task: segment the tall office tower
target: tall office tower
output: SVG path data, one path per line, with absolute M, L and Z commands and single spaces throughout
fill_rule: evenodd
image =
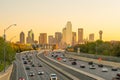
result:
M 20 43 L 23 44 L 25 43 L 25 36 L 24 32 L 21 32 L 20 35 Z
M 48 36 L 48 44 L 53 45 L 54 43 L 54 39 L 53 35 L 49 35 L 51 36 Z
M 55 40 L 56 44 L 59 44 L 61 42 L 62 38 L 62 33 L 60 32 L 55 32 Z
M 72 45 L 74 46 L 76 43 L 76 32 L 72 32 Z
M 89 41 L 92 42 L 94 41 L 94 33 L 90 33 L 92 34 L 89 34 Z
M 62 33 L 62 42 L 65 43 L 66 43 L 66 28 L 63 28 Z
M 29 32 L 28 30 L 28 34 L 27 41 L 26 42 L 30 44 L 34 43 L 34 34 L 32 30 L 32 28 Z
M 83 42 L 83 28 L 78 28 L 78 44 L 82 44 Z
M 99 36 L 100 40 L 102 40 L 102 36 L 103 32 L 101 29 L 99 32 Z
M 72 43 L 72 25 L 70 21 L 68 21 L 66 25 L 66 41 L 67 45 L 71 45 Z
M 39 40 L 39 44 L 43 45 L 46 44 L 47 44 L 47 33 L 40 33 Z

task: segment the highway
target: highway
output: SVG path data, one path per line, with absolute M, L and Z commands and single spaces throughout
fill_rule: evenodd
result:
M 80 73 L 68 68 L 61 65 L 52 61 L 47 58 L 42 54 L 39 54 L 39 57 L 43 58 L 44 60 L 58 67 L 59 68 L 60 68 L 65 71 L 80 79 L 81 80 L 97 80 L 95 79 L 94 79 L 86 75 Z M 63 80 L 65 80 L 64 78 Z
M 44 63 L 42 62 L 37 58 L 36 57 L 37 52 L 36 54 L 36 52 L 28 52 L 30 53 L 21 54 L 17 54 L 16 57 L 16 62 L 15 60 L 16 68 L 16 72 L 14 74 L 16 73 L 16 77 L 17 75 L 16 80 L 19 80 L 20 77 L 22 77 L 26 80 L 50 80 L 50 74 L 53 73 L 57 74 L 58 79 L 61 80 L 69 80 L 67 77 L 60 73 L 55 70 Z M 25 55 L 26 54 L 27 55 L 31 55 L 31 53 L 34 53 L 32 55 L 32 59 L 35 65 L 35 67 L 32 67 L 29 62 L 26 64 L 23 63 L 24 60 L 21 58 L 26 58 Z M 39 70 L 44 72 L 44 74 L 42 75 L 38 75 L 38 72 Z M 32 71 L 36 74 L 33 76 L 29 76 L 31 70 Z M 30 70 L 27 70 L 25 69 L 28 64 L 30 66 Z M 39 63 L 43 66 L 42 67 L 38 67 L 38 63 Z M 13 78 L 11 78 L 11 80 L 15 79 Z
M 102 72 L 102 68 L 99 68 L 97 64 L 95 64 L 96 69 L 89 69 L 89 67 L 88 62 L 86 62 L 78 60 L 76 61 L 77 63 L 77 65 L 73 65 L 71 64 L 72 60 L 71 62 L 66 56 L 65 59 L 66 57 L 66 62 L 62 61 L 62 60 L 58 62 L 60 62 L 67 65 L 72 67 L 83 71 L 86 72 L 96 75 L 105 79 L 106 80 L 112 80 L 113 76 L 114 78 L 119 71 L 120 73 L 120 70 L 116 71 L 112 71 L 111 68 L 111 67 L 106 66 L 104 67 L 108 68 L 108 72 Z M 48 56 L 52 59 L 57 60 L 55 61 L 59 61 L 55 58 L 51 57 L 53 55 L 49 54 Z M 84 64 L 85 66 L 85 68 L 80 68 L 80 64 Z M 59 57 L 65 53 L 62 54 L 58 53 L 56 53 Z

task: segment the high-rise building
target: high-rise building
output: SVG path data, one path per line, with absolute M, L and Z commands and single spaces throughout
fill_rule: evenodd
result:
M 78 44 L 82 44 L 83 42 L 83 28 L 78 28 Z
M 62 33 L 62 42 L 65 43 L 66 43 L 66 28 L 63 28 Z
M 94 33 L 90 33 L 92 34 L 89 34 L 89 41 L 92 42 L 94 41 Z
M 24 32 L 21 32 L 20 35 L 20 43 L 23 44 L 25 43 L 25 36 Z
M 40 33 L 39 40 L 39 44 L 43 45 L 46 44 L 47 44 L 47 33 Z
M 48 44 L 52 45 L 55 44 L 55 37 L 54 39 L 53 35 L 49 35 L 51 36 L 48 36 Z
M 28 36 L 26 42 L 30 44 L 34 43 L 34 34 L 32 30 L 32 28 L 29 32 L 28 30 Z
M 75 45 L 76 43 L 76 32 L 72 32 L 72 45 Z
M 61 42 L 62 38 L 62 33 L 60 32 L 55 32 L 55 40 L 56 44 L 59 44 Z

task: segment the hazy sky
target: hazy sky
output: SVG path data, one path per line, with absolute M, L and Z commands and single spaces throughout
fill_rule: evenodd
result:
M 72 22 L 72 30 L 76 32 L 78 32 L 78 28 L 84 28 L 84 38 L 89 37 L 87 36 L 91 33 L 95 33 L 95 39 L 98 39 L 98 34 L 99 30 L 103 30 L 103 39 L 106 40 L 120 40 L 120 0 L 0 0 L 0 36 L 4 35 L 3 34 L 3 30 L 6 28 L 10 25 L 15 23 L 18 25 L 12 27 L 6 32 L 7 38 L 7 40 L 9 40 L 14 36 L 18 36 L 12 40 L 15 41 L 19 40 L 19 34 L 21 31 L 25 32 L 26 37 L 27 36 L 27 32 L 31 29 L 33 29 L 33 31 L 35 34 L 35 39 L 38 40 L 39 33 L 45 32 L 49 34 L 47 35 L 54 35 L 54 31 L 55 32 L 59 31 L 62 32 L 62 28 L 64 28 L 68 20 Z

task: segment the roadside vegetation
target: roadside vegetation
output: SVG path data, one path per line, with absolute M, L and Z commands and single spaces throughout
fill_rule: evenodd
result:
M 78 48 L 80 48 L 80 52 L 82 52 L 88 54 L 93 54 L 100 55 L 111 56 L 120 57 L 120 41 L 116 41 L 115 43 L 115 41 L 111 42 L 104 42 L 100 40 L 98 40 L 94 42 L 87 42 L 84 44 L 78 44 L 72 47 L 68 47 L 67 50 L 68 51 L 73 52 L 77 52 L 78 50 Z

